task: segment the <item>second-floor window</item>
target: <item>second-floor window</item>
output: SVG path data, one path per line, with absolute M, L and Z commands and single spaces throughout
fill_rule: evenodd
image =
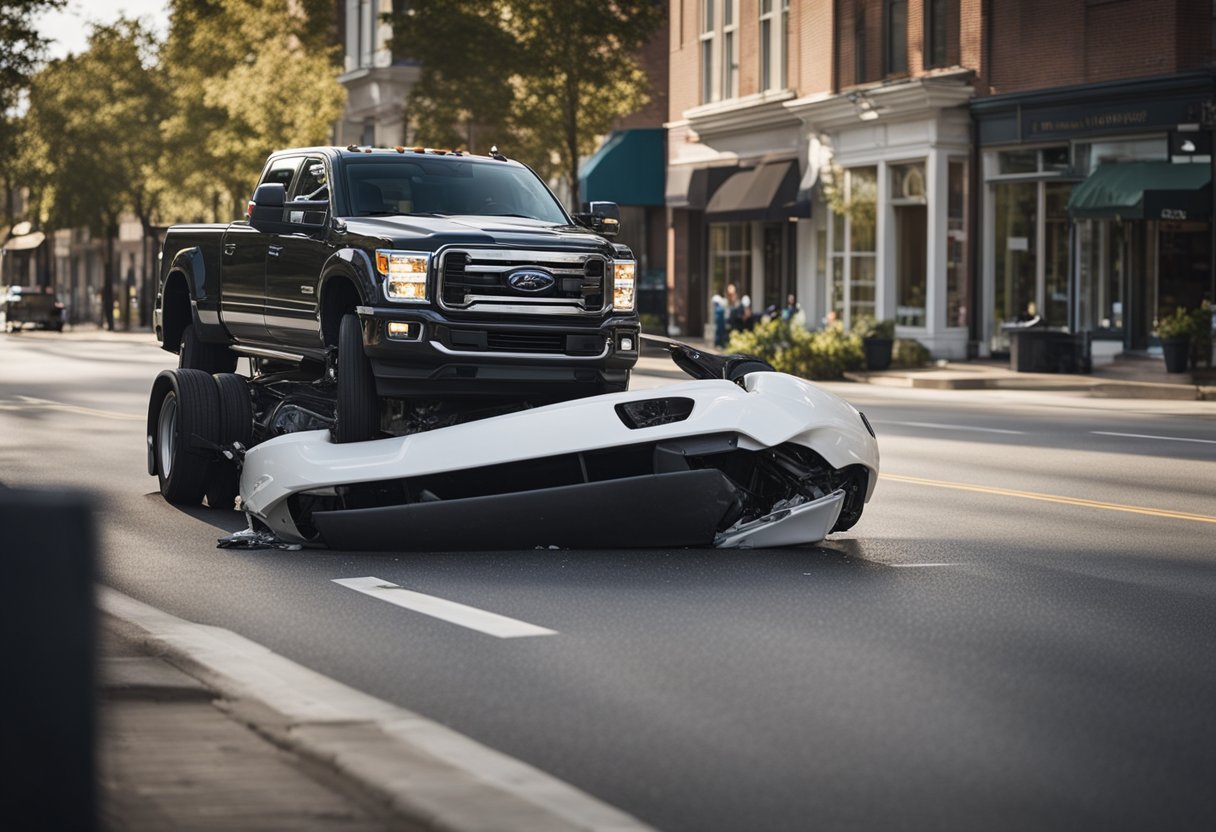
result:
M 885 5 L 883 25 L 884 29 L 884 75 L 905 74 L 908 68 L 907 53 L 907 10 L 908 4 L 907 0 L 884 0 Z
M 924 27 L 924 62 L 926 67 L 942 67 L 948 64 L 947 47 L 947 0 L 925 0 L 924 12 L 925 16 Z
M 700 46 L 701 56 L 701 101 L 705 103 L 737 97 L 738 93 L 739 46 L 737 8 L 737 0 L 702 0 Z
M 762 90 L 785 89 L 788 85 L 787 67 L 788 63 L 789 0 L 760 0 L 760 54 L 761 86 Z

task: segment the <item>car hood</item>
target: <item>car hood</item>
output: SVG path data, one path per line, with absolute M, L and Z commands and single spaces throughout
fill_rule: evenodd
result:
M 577 249 L 612 254 L 612 246 L 600 236 L 576 226 L 556 225 L 529 218 L 481 216 L 438 216 L 403 215 L 399 216 L 346 219 L 349 233 L 384 240 L 398 247 L 413 247 L 433 251 L 444 245 L 500 246 L 515 248 L 548 248 Z

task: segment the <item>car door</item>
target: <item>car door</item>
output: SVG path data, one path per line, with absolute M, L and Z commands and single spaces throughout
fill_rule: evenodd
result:
M 320 228 L 314 231 L 272 235 L 267 250 L 265 319 L 270 339 L 277 344 L 317 350 L 322 348 L 317 310 L 320 270 L 330 251 L 326 230 Z M 287 195 L 288 218 L 312 223 L 324 219 L 322 212 L 311 210 L 306 214 L 291 211 L 291 203 L 298 200 L 328 200 L 328 169 L 322 157 L 306 157 Z
M 266 266 L 268 245 L 272 236 L 255 229 L 245 221 L 231 223 L 225 232 L 222 243 L 220 306 L 223 323 L 233 337 L 241 342 L 264 342 L 269 339 L 265 323 Z M 301 160 L 300 156 L 277 158 L 268 165 L 258 184 L 279 183 L 289 189 Z

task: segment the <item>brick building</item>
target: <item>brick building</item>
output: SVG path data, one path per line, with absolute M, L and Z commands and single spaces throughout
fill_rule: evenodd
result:
M 684 0 L 671 6 L 671 72 L 668 153 L 669 276 L 673 325 L 684 333 L 705 334 L 712 296 L 734 281 L 759 310 L 795 292 L 812 326 L 832 315 L 851 325 L 861 314 L 896 320 L 900 336 L 921 339 L 937 356 L 958 357 L 1008 348 L 1002 325 L 1038 314 L 1050 325 L 1095 332 L 1099 355 L 1149 347 L 1152 320 L 1172 304 L 1194 305 L 1212 293 L 1209 155 L 1214 13 L 1212 0 Z

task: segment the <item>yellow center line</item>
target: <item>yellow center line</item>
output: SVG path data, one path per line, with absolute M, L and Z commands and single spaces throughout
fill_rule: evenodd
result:
M 879 478 L 904 483 L 1041 501 L 1090 508 L 1125 512 L 1174 519 L 1216 524 L 1216 516 L 1197 514 L 1121 504 L 1096 501 L 1070 497 L 948 481 L 937 480 L 886 473 L 882 473 Z

